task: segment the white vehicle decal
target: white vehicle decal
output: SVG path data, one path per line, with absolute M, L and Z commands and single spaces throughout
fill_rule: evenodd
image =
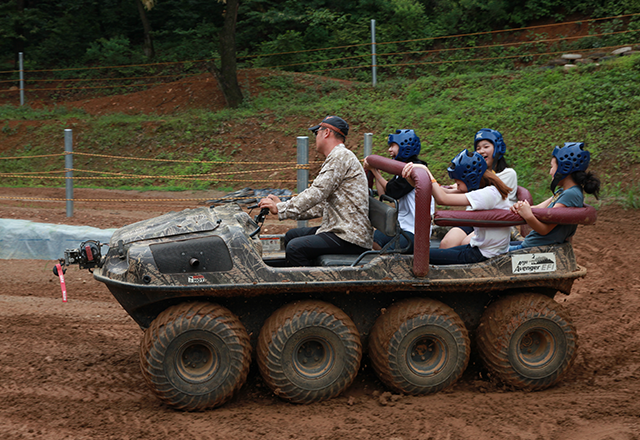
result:
M 538 253 L 534 254 L 514 255 L 512 257 L 512 273 L 516 274 L 527 273 L 551 272 L 556 271 L 556 257 L 554 253 Z

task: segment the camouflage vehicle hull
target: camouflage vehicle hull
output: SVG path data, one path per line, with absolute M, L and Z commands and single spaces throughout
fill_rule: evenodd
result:
M 95 279 L 106 284 L 110 291 L 142 329 L 146 329 L 161 311 L 172 305 L 189 300 L 211 299 L 230 308 L 245 322 L 249 332 L 257 333 L 261 325 L 260 320 L 242 319 L 252 314 L 269 316 L 273 308 L 294 300 L 316 298 L 344 303 L 344 309 L 352 309 L 355 321 L 364 321 L 355 316 L 371 302 L 384 307 L 401 298 L 419 295 L 437 298 L 453 307 L 465 320 L 470 329 L 477 327 L 480 311 L 469 306 L 468 297 L 483 297 L 485 302 L 498 296 L 525 290 L 551 296 L 559 291 L 569 295 L 574 280 L 585 275 L 587 270 L 577 265 L 572 247 L 569 243 L 507 254 L 473 265 L 432 266 L 427 277 L 415 277 L 412 271 L 413 255 L 381 255 L 358 267 L 283 267 L 284 259 L 263 257 L 260 237 L 250 239 L 248 234 L 258 226 L 238 205 L 230 204 L 219 207 L 188 210 L 133 224 L 120 229 L 113 235 L 103 266 L 94 272 Z M 554 254 L 553 270 L 536 271 L 513 265 L 514 256 Z M 359 325 L 360 334 L 366 337 L 369 329 Z M 198 259 L 198 265 L 189 264 L 193 258 Z
M 561 379 L 575 358 L 576 331 L 552 298 L 558 291 L 568 294 L 574 281 L 587 272 L 577 264 L 570 243 L 520 251 L 471 265 L 431 266 L 427 276 L 417 277 L 412 271 L 414 255 L 378 255 L 356 266 L 284 267 L 283 256 L 263 255 L 260 237 L 249 237 L 258 225 L 234 203 L 222 206 L 181 211 L 121 228 L 113 235 L 108 253 L 94 273 L 146 333 L 140 350 L 143 374 L 157 395 L 171 406 L 189 410 L 216 406 L 225 402 L 244 382 L 254 347 L 262 376 L 277 394 L 293 402 L 308 403 L 333 397 L 346 388 L 354 378 L 365 346 L 380 378 L 393 390 L 414 394 L 437 392 L 455 382 L 463 373 L 469 358 L 471 336 L 484 348 L 486 364 L 509 384 L 526 389 L 544 389 Z M 499 338 L 514 338 L 509 326 L 526 314 L 539 316 L 522 324 L 538 324 L 507 345 Z M 208 336 L 216 332 L 200 323 L 208 318 L 222 322 L 223 332 L 231 332 L 233 337 Z M 489 304 L 499 304 L 502 297 L 510 300 L 490 315 L 485 311 Z M 535 353 L 518 361 L 508 359 L 533 347 Z M 221 375 L 227 377 L 218 384 L 214 378 Z M 297 342 L 295 335 L 308 334 Z

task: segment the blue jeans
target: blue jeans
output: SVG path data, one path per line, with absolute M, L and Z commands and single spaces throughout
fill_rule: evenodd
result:
M 289 230 L 284 236 L 285 254 L 286 262 L 288 266 L 312 266 L 316 258 L 322 255 L 329 254 L 360 254 L 369 250 L 343 240 L 333 233 L 325 233 L 315 234 L 319 227 L 310 227 L 308 228 L 297 228 Z
M 510 242 L 513 243 L 509 246 L 509 250 L 508 251 L 510 252 L 524 248 L 523 247 L 522 242 Z M 517 244 L 512 244 L 514 243 L 519 243 Z
M 403 249 L 410 243 L 410 248 L 405 252 L 410 254 L 413 253 L 414 234 L 406 231 L 404 233 L 411 238 L 410 242 L 402 235 L 397 243 L 396 243 L 389 248 L 391 250 L 395 250 L 397 246 L 398 248 Z M 380 245 L 380 247 L 383 247 L 393 239 L 393 237 L 385 235 L 385 234 L 378 230 L 375 230 L 373 238 L 374 242 Z
M 429 262 L 430 264 L 439 265 L 464 264 L 475 263 L 487 260 L 488 258 L 484 257 L 478 248 L 470 245 L 463 245 L 445 249 L 430 249 Z

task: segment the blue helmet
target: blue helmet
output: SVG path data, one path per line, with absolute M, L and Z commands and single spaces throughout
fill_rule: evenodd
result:
M 494 146 L 494 150 L 493 155 L 494 163 L 503 157 L 506 152 L 506 145 L 500 132 L 496 130 L 485 128 L 478 130 L 475 136 L 474 143 L 474 150 L 476 147 L 478 142 L 482 140 L 487 140 L 491 142 Z
M 452 160 L 450 165 L 447 170 L 450 178 L 463 181 L 467 187 L 468 191 L 472 191 L 478 189 L 480 185 L 481 179 L 487 169 L 487 165 L 485 160 L 479 153 L 475 151 L 472 153 L 465 149 L 463 150 Z
M 577 171 L 586 171 L 590 161 L 590 155 L 589 151 L 584 150 L 584 143 L 580 142 L 565 142 L 563 147 L 556 146 L 553 151 L 552 155 L 556 158 L 558 166 L 550 187 L 550 188 L 553 193 L 559 182 L 571 174 Z
M 421 150 L 421 143 L 419 137 L 415 134 L 414 130 L 408 129 L 403 130 L 397 129 L 395 134 L 390 134 L 388 138 L 388 145 L 392 143 L 397 143 L 399 146 L 399 150 L 395 160 L 405 162 L 410 158 L 419 154 Z

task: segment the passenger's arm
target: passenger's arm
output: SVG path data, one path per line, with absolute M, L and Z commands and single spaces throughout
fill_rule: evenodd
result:
M 470 202 L 464 193 L 456 192 L 458 193 L 448 193 L 443 190 L 435 181 L 432 185 L 432 194 L 437 203 L 441 205 L 456 206 L 469 206 Z
M 531 207 L 527 201 L 520 201 L 512 207 L 512 211 L 520 215 L 527 223 L 531 228 L 537 232 L 542 235 L 546 235 L 550 233 L 556 226 L 556 224 L 550 224 L 544 223 L 537 219 L 533 214 L 531 210 Z M 554 207 L 565 207 L 565 205 L 557 203 Z M 545 201 L 541 205 L 545 204 L 544 208 L 550 204 Z
M 457 189 L 457 185 L 455 184 L 451 186 L 440 186 L 445 193 L 460 194 L 462 193 Z
M 378 169 L 371 167 L 365 159 L 364 163 L 364 167 L 366 170 L 371 171 L 375 179 L 376 188 L 380 196 L 386 193 L 387 180 L 383 177 Z
M 537 205 L 534 205 L 533 208 L 540 208 L 544 209 L 547 208 L 553 199 L 553 197 L 551 197 Z
M 432 182 L 432 195 L 438 204 L 452 206 L 469 206 L 470 202 L 469 201 L 464 193 L 447 193 L 440 187 L 427 167 L 420 164 L 407 163 L 403 169 L 402 175 L 412 186 L 416 186 L 411 174 L 414 168 L 421 168 L 426 170 Z
M 419 164 L 415 164 L 411 162 L 408 162 L 403 168 L 402 173 L 402 177 L 406 179 L 410 184 L 411 186 L 415 187 L 415 182 L 411 174 L 414 168 L 422 168 L 426 170 L 429 174 L 428 168 L 426 166 Z

